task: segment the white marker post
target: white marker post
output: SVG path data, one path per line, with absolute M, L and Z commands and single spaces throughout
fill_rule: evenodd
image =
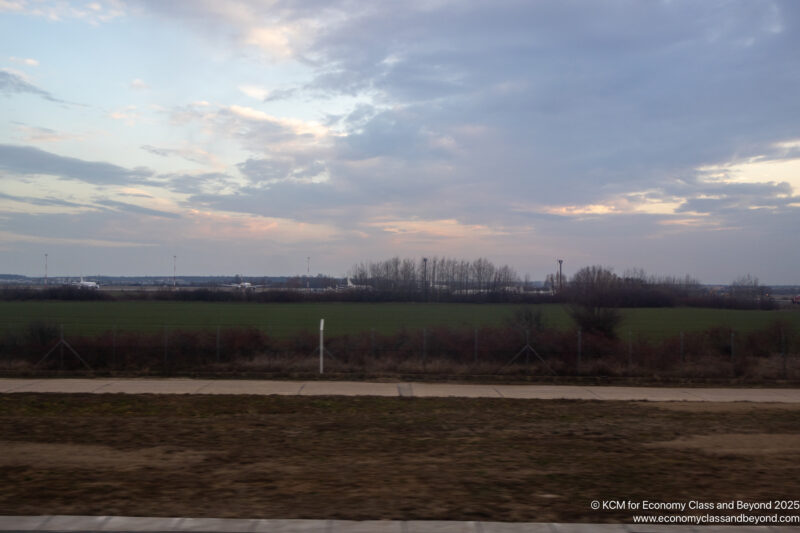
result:
M 320 334 L 319 357 L 320 357 L 319 364 L 319 370 L 320 374 L 324 374 L 324 341 L 323 337 L 324 325 L 324 318 L 320 320 Z

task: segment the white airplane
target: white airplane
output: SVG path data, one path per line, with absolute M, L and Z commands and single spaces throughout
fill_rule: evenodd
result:
M 241 281 L 241 277 L 237 275 L 234 283 L 230 284 L 224 284 L 221 286 L 237 289 L 244 291 L 253 290 L 257 288 L 263 287 L 265 285 L 254 285 L 248 282 Z
M 371 290 L 373 287 L 366 285 L 358 285 L 353 283 L 351 279 L 347 276 L 345 285 L 338 285 L 336 290 Z
M 252 285 L 251 283 L 247 282 L 240 282 L 242 283 L 226 284 L 221 285 L 224 287 L 234 288 L 242 290 L 248 290 L 253 289 L 261 286 Z
M 100 288 L 100 286 L 97 282 L 89 281 L 84 281 L 82 275 L 79 282 L 73 282 L 72 285 L 80 289 L 91 289 L 96 290 Z

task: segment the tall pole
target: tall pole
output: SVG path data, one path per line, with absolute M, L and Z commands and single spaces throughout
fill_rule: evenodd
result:
M 320 319 L 320 328 L 319 357 L 319 373 L 322 374 L 324 373 L 324 319 Z
M 563 288 L 563 280 L 562 267 L 563 259 L 558 259 L 558 288 L 560 292 Z
M 428 289 L 427 274 L 427 264 L 428 260 L 427 256 L 422 258 L 423 262 L 423 278 L 424 294 L 424 298 L 427 302 Z

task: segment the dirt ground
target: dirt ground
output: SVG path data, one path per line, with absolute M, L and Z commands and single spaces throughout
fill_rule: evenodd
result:
M 712 501 L 738 500 L 756 502 L 796 498 L 800 491 L 800 405 L 562 401 L 442 398 L 400 398 L 11 394 L 0 398 L 0 515 L 54 514 L 215 517 L 630 522 L 631 511 L 591 510 L 591 500 Z

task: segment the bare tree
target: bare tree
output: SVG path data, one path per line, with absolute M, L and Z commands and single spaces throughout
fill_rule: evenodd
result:
M 730 286 L 730 294 L 732 299 L 745 303 L 754 303 L 758 304 L 767 299 L 768 295 L 768 288 L 760 284 L 758 278 L 749 274 L 741 276 L 732 282 Z
M 580 269 L 573 277 L 566 291 L 572 303 L 568 312 L 579 327 L 583 330 L 600 334 L 610 338 L 616 338 L 616 329 L 622 318 L 616 307 L 616 290 L 620 287 L 621 279 L 610 269 L 596 265 Z

